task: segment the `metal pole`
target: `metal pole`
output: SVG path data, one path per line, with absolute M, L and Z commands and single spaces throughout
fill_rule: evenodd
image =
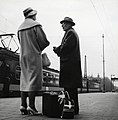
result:
M 104 34 L 102 35 L 103 43 L 103 92 L 105 92 L 105 63 L 104 50 Z
M 85 56 L 85 60 L 84 73 L 84 80 L 86 81 L 86 85 L 87 93 L 89 92 L 89 83 L 87 77 L 87 66 L 86 55 Z
M 111 93 L 112 91 L 112 74 L 111 76 Z
M 111 93 L 113 89 L 113 84 L 112 80 L 113 76 L 116 76 L 113 74 L 111 74 Z

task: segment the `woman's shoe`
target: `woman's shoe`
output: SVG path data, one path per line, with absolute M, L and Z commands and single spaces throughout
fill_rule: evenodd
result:
M 22 115 L 27 115 L 28 113 L 27 109 L 23 106 L 20 106 L 20 110 Z
M 40 113 L 36 110 L 35 110 L 28 106 L 27 110 L 28 112 L 28 114 L 33 115 L 40 115 L 42 113 Z

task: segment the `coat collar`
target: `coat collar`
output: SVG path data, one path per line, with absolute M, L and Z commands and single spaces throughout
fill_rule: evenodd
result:
M 39 23 L 29 18 L 25 19 L 25 20 L 20 26 L 18 29 L 18 31 L 30 28 L 38 25 L 41 26 Z
M 75 31 L 73 30 L 75 29 L 71 28 L 66 31 L 62 40 L 63 41 L 66 37 L 70 31 Z

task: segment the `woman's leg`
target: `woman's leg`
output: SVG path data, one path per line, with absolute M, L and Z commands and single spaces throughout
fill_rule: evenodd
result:
M 35 104 L 35 100 L 36 92 L 34 91 L 30 91 L 29 93 L 28 91 L 29 101 L 29 107 L 30 107 L 34 110 L 36 111 Z
M 29 114 L 33 115 L 37 115 L 41 114 L 41 113 L 37 111 L 35 105 L 35 101 L 36 91 L 30 91 L 29 93 L 28 91 L 29 101 L 29 105 L 27 109 L 28 113 Z
M 21 106 L 25 107 L 26 109 L 27 107 L 27 99 L 28 93 L 23 91 L 21 91 Z

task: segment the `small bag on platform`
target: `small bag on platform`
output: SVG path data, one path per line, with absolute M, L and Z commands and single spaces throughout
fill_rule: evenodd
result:
M 63 101 L 64 102 L 63 105 L 62 115 L 61 118 L 66 119 L 73 119 L 74 117 L 74 102 L 71 98 L 70 100 L 70 97 L 67 91 L 65 93 L 65 97 Z
M 51 63 L 46 53 L 43 53 L 42 56 L 42 63 L 43 67 L 47 67 L 50 66 Z

